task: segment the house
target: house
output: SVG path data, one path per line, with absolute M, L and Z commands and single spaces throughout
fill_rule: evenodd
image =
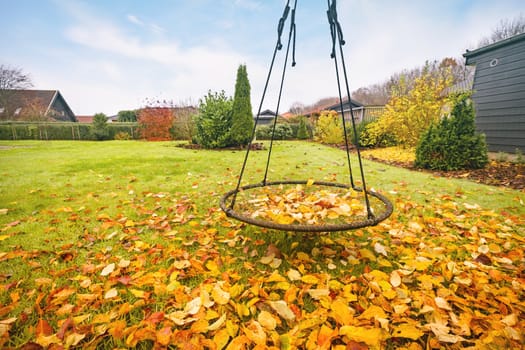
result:
M 277 114 L 271 110 L 267 109 L 268 110 L 263 111 L 257 116 L 254 117 L 254 121 L 255 121 L 257 125 L 270 125 L 275 120 L 273 119 L 277 117 Z
M 366 106 L 354 100 L 351 100 L 351 106 L 355 122 L 358 123 L 363 122 L 370 122 L 376 119 L 381 116 L 385 109 L 385 106 Z M 345 121 L 351 122 L 350 104 L 347 100 L 343 101 L 342 105 L 345 118 Z M 325 109 L 335 111 L 341 116 L 341 104 L 337 103 L 330 106 Z
M 28 120 L 43 120 L 66 121 L 76 122 L 77 120 L 73 112 L 62 95 L 58 90 L 1 90 L 0 107 L 0 119 L 5 120 L 25 119 Z
M 93 115 L 77 115 L 76 118 L 79 123 L 92 123 L 93 121 Z
M 466 59 L 466 65 L 475 65 L 475 72 L 473 86 L 473 97 L 476 113 L 476 126 L 478 130 L 486 135 L 487 144 L 490 151 L 501 152 L 515 152 L 519 150 L 525 153 L 525 33 L 523 33 L 481 48 L 467 52 L 463 55 Z

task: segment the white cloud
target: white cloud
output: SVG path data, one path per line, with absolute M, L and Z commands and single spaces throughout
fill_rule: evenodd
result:
M 139 26 L 144 26 L 144 22 L 143 22 L 136 16 L 128 13 L 127 18 L 130 22 L 135 24 Z
M 146 98 L 160 97 L 177 101 L 191 99 L 195 102 L 209 90 L 224 90 L 232 96 L 235 80 L 235 74 L 238 64 L 247 64 L 252 91 L 252 105 L 255 110 L 258 106 L 271 57 L 279 11 L 271 19 L 267 16 L 248 24 L 232 20 L 228 15 L 214 15 L 211 20 L 218 32 L 194 33 L 204 40 L 192 42 L 171 28 L 164 29 L 132 14 L 127 15 L 127 21 L 148 30 L 137 31 L 122 23 L 104 16 L 79 2 L 62 2 L 72 20 L 70 26 L 65 29 L 65 37 L 77 46 L 67 59 L 72 62 L 71 75 L 56 74 L 44 80 L 54 85 L 58 84 L 75 111 L 82 114 L 100 112 L 111 114 L 121 109 L 137 108 Z M 440 59 L 446 56 L 460 57 L 470 44 L 474 43 L 491 30 L 502 18 L 509 17 L 509 6 L 485 2 L 469 4 L 464 13 L 451 15 L 451 0 L 435 3 L 409 1 L 398 3 L 357 0 L 340 0 L 339 5 L 339 16 L 347 44 L 344 48 L 351 90 L 387 80 L 393 73 L 423 65 L 425 60 Z M 280 109 L 283 113 L 297 100 L 309 105 L 321 98 L 337 94 L 333 62 L 330 58 L 330 40 L 324 5 L 320 4 L 315 13 L 312 7 L 303 12 L 298 8 L 297 67 L 288 69 Z M 283 49 L 275 66 L 264 108 L 275 109 L 282 68 Z M 251 35 L 252 44 L 232 48 L 230 33 L 234 25 L 239 28 L 254 28 L 251 33 L 236 33 L 242 40 Z M 266 11 L 268 6 L 256 0 L 236 0 L 233 4 L 244 9 Z M 265 48 L 269 41 L 272 47 Z
M 252 0 L 235 0 L 235 5 L 238 6 L 251 10 L 259 10 L 262 6 L 261 2 L 260 1 Z

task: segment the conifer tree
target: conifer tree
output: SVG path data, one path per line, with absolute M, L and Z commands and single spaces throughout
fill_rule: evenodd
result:
M 250 86 L 245 64 L 238 67 L 232 111 L 232 122 L 230 132 L 230 141 L 232 145 L 236 146 L 240 145 L 244 146 L 248 144 L 251 140 L 254 124 L 250 95 Z
M 297 138 L 301 140 L 304 140 L 309 138 L 309 135 L 307 126 L 306 121 L 306 117 L 302 116 L 301 115 L 299 122 L 299 124 L 297 134 Z

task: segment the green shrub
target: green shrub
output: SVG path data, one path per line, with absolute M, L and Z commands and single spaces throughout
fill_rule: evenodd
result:
M 289 140 L 294 139 L 294 134 L 293 127 L 288 124 L 276 124 L 274 136 L 274 140 Z M 260 140 L 270 140 L 272 135 L 272 131 L 273 125 L 264 125 L 262 126 L 258 126 L 256 130 L 256 138 Z
M 91 131 L 93 136 L 95 140 L 105 140 L 109 139 L 109 134 L 107 124 L 107 116 L 103 113 L 98 113 L 94 115 L 92 123 L 92 129 Z
M 452 111 L 449 117 L 442 118 L 437 125 L 432 125 L 423 135 L 416 149 L 416 156 L 415 163 L 416 167 L 425 168 L 435 170 L 447 170 L 474 169 L 483 168 L 488 162 L 487 147 L 484 135 L 476 133 L 474 121 L 475 117 L 473 105 L 469 94 L 459 94 L 453 98 L 454 104 Z
M 0 123 L 0 140 L 93 140 L 92 125 L 74 122 L 10 122 L 6 123 Z M 137 135 L 136 131 L 137 123 L 107 123 L 108 139 L 114 139 L 117 134 L 121 132 L 127 133 L 132 139 L 136 139 Z
M 226 96 L 225 91 L 217 92 L 213 92 L 209 91 L 202 101 L 200 99 L 199 112 L 195 120 L 195 141 L 202 146 L 206 148 L 223 148 L 229 146 L 230 138 L 230 132 L 232 116 L 232 108 L 233 102 L 231 98 Z

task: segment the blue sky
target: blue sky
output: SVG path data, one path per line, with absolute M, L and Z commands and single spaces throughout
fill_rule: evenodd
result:
M 233 96 L 236 71 L 239 64 L 246 64 L 252 89 L 252 103 L 254 110 L 258 105 L 276 39 L 277 25 L 286 1 L 274 0 L 0 0 L 0 7 L 3 13 L 0 23 L 0 64 L 17 67 L 30 74 L 35 89 L 59 89 L 77 116 L 101 112 L 111 115 L 121 110 L 142 107 L 146 100 L 165 99 L 180 103 L 196 103 L 209 90 L 223 90 Z M 525 11 L 525 2 L 521 0 L 442 0 L 438 1 L 408 0 L 338 0 L 339 17 L 347 44 L 344 49 L 349 72 L 351 90 L 387 80 L 393 73 L 423 65 L 425 61 L 447 57 L 460 57 L 466 49 L 474 47 L 481 38 L 490 34 L 503 18 L 512 19 Z M 330 59 L 330 39 L 326 16 L 327 0 L 298 0 L 297 17 L 297 67 L 288 70 L 280 111 L 285 111 L 296 101 L 308 104 L 337 93 L 333 63 Z M 278 73 L 269 90 L 264 108 L 275 109 Z

